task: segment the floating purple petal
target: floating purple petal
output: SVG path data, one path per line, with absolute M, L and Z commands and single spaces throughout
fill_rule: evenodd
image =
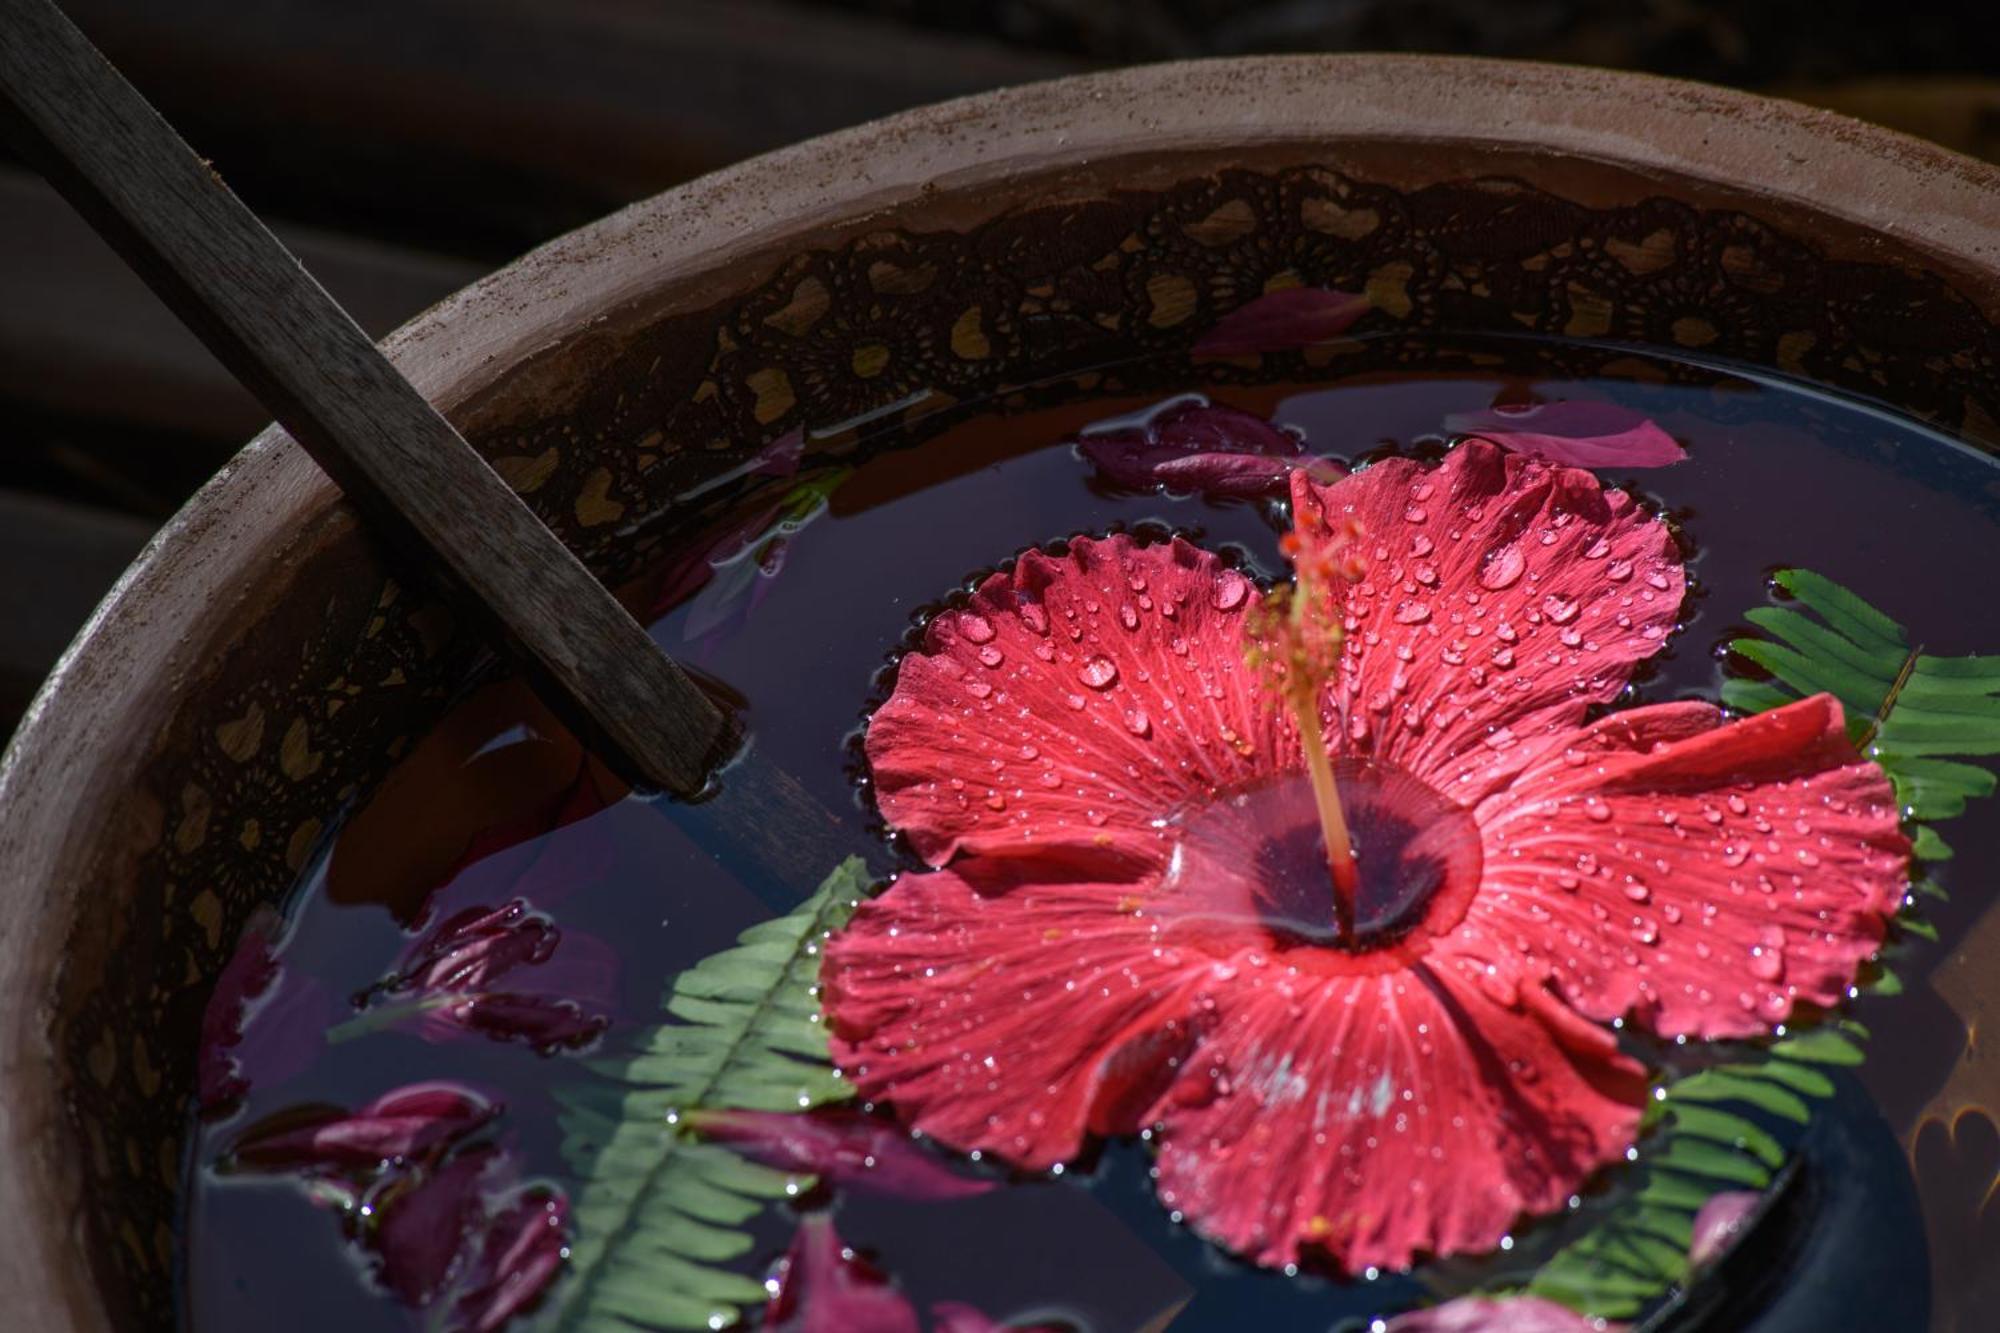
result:
M 1617 1333 L 1629 1326 L 1584 1316 L 1564 1306 L 1535 1296 L 1494 1298 L 1464 1297 L 1430 1308 L 1400 1315 L 1386 1322 L 1387 1333 Z
M 270 990 L 280 971 L 269 938 L 261 924 L 254 923 L 246 931 L 218 978 L 203 1015 L 198 1060 L 198 1092 L 203 1112 L 213 1114 L 234 1106 L 249 1089 L 234 1049 L 241 1041 L 251 1002 Z
M 402 970 L 402 977 L 388 989 L 447 990 L 476 990 L 488 988 L 498 978 L 517 967 L 547 961 L 562 936 L 548 915 L 531 910 L 523 899 L 516 898 L 498 908 L 468 907 L 437 927 L 416 946 Z
M 497 1150 L 489 1148 L 460 1155 L 436 1170 L 393 1180 L 373 1202 L 378 1220 L 370 1241 L 380 1258 L 378 1275 L 383 1285 L 407 1306 L 422 1307 L 431 1303 L 450 1279 L 455 1262 L 486 1215 L 483 1194 L 487 1173 L 496 1165 Z
M 1194 344 L 1192 351 L 1199 356 L 1230 356 L 1294 349 L 1341 336 L 1372 306 L 1367 296 L 1314 287 L 1296 287 L 1266 294 L 1247 303 L 1222 318 Z
M 562 1193 L 542 1186 L 516 1191 L 488 1219 L 477 1255 L 459 1284 L 460 1294 L 454 1304 L 454 1333 L 495 1333 L 513 1316 L 532 1306 L 561 1272 L 567 1242 L 568 1204 Z
M 1513 451 L 1588 470 L 1665 466 L 1685 460 L 1686 451 L 1652 420 L 1628 408 L 1609 402 L 1578 400 L 1540 404 L 1496 405 L 1483 411 L 1447 416 L 1446 429 L 1456 435 L 1481 437 Z
M 608 1026 L 607 1016 L 589 1012 L 575 1000 L 511 992 L 494 992 L 468 996 L 428 1012 L 420 1031 L 434 1041 L 440 1032 L 471 1032 L 497 1040 L 522 1042 L 545 1055 L 564 1049 L 579 1049 L 592 1043 Z
M 1698 1211 L 1693 1222 L 1689 1261 L 1691 1267 L 1699 1267 L 1717 1258 L 1730 1247 L 1763 1197 L 1755 1191 L 1726 1191 L 1712 1196 Z
M 279 1083 L 308 1068 L 323 1047 L 324 1031 L 332 1013 L 330 998 L 317 980 L 285 972 L 275 953 L 276 918 L 254 918 L 222 972 L 203 1015 L 197 1067 L 198 1099 L 204 1115 L 215 1118 L 235 1109 L 251 1087 Z
M 1093 429 L 1077 438 L 1077 448 L 1107 482 L 1135 489 L 1161 488 L 1216 498 L 1270 499 L 1284 496 L 1291 471 L 1306 457 L 1300 437 L 1259 417 L 1192 395 L 1169 400 L 1137 420 Z
M 932 1318 L 931 1333 L 1063 1333 L 1072 1326 L 1065 1324 L 1049 1324 L 1039 1323 L 1028 1325 L 997 1322 L 972 1306 L 959 1302 L 939 1302 L 932 1305 L 929 1312 Z
M 231 1152 L 235 1164 L 255 1170 L 341 1173 L 375 1168 L 393 1159 L 420 1158 L 435 1155 L 495 1117 L 501 1108 L 475 1093 L 457 1084 L 437 1082 L 407 1085 L 382 1096 L 350 1114 L 325 1106 L 272 1118 L 248 1127 L 236 1140 Z
M 687 1122 L 706 1138 L 727 1144 L 746 1158 L 783 1170 L 814 1174 L 832 1182 L 905 1198 L 936 1200 L 970 1197 L 992 1190 L 994 1182 L 959 1175 L 913 1141 L 904 1129 L 851 1109 L 793 1113 L 728 1110 L 691 1112 Z
M 335 1031 L 333 1040 L 342 1040 L 388 1025 L 413 1024 L 415 1033 L 434 1043 L 471 1034 L 525 1043 L 544 1053 L 587 1046 L 607 1028 L 618 962 L 609 945 L 587 934 L 561 932 L 549 917 L 517 898 L 499 908 L 467 907 L 436 928 L 407 955 L 402 969 L 371 993 L 373 1002 L 356 1018 Z
M 828 1217 L 816 1214 L 802 1219 L 789 1252 L 776 1268 L 774 1293 L 765 1310 L 765 1333 L 919 1333 L 917 1310 L 876 1271 L 844 1246 Z

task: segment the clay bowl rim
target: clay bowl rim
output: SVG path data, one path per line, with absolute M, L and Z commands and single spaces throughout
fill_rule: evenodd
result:
M 1849 238 L 1891 233 L 2000 320 L 2000 169 L 1830 112 L 1686 82 L 1584 68 L 1448 57 L 1343 55 L 1227 59 L 1125 69 L 1011 88 L 926 107 L 766 154 L 643 201 L 545 245 L 419 315 L 384 342 L 397 365 L 448 412 L 461 408 L 552 344 L 600 325 L 705 308 L 741 289 L 741 261 L 936 193 L 994 196 L 1086 165 L 1100 176 L 1142 159 L 1276 146 L 1437 145 L 1593 161 L 1734 194 L 1835 224 Z M 0 762 L 0 1158 L 0 1290 L 22 1327 L 96 1329 L 110 1322 L 91 1275 L 78 1181 L 60 1146 L 59 1070 L 47 1036 L 64 942 L 88 891 L 64 872 L 81 861 L 98 811 L 172 711 L 179 688 L 201 667 L 217 622 L 256 587 L 284 575 L 294 535 L 337 503 L 336 491 L 280 429 L 264 430 L 165 527 L 104 600 L 50 676 Z

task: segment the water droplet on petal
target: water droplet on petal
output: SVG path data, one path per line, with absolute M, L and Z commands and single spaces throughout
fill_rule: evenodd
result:
M 1248 581 L 1235 571 L 1225 571 L 1216 581 L 1212 590 L 1212 602 L 1217 609 L 1228 611 L 1243 603 L 1249 591 Z
M 1480 572 L 1479 581 L 1482 586 L 1491 590 L 1505 589 L 1518 581 L 1525 569 L 1525 560 L 1517 546 L 1511 544 L 1490 554 Z
M 991 623 L 984 617 L 975 613 L 967 613 L 958 618 L 958 628 L 965 639 L 975 644 L 983 644 L 991 641 L 995 636 L 995 631 Z
M 1083 683 L 1093 689 L 1101 690 L 1109 688 L 1118 679 L 1118 668 L 1109 658 L 1098 656 L 1087 660 L 1079 670 L 1078 674 Z

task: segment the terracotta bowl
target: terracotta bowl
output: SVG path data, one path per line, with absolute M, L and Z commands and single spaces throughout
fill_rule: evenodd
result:
M 436 307 L 390 339 L 390 353 L 560 534 L 612 579 L 637 568 L 680 520 L 667 500 L 781 433 L 897 408 L 926 388 L 928 408 L 1063 374 L 1105 387 L 1283 373 L 1251 362 L 1196 373 L 1184 353 L 1198 330 L 1268 287 L 1299 281 L 1371 293 L 1379 327 L 1565 333 L 1603 365 L 1634 343 L 1734 359 L 1868 394 L 1979 441 L 2000 441 L 2000 171 L 1837 116 L 1697 86 L 1583 70 L 1442 59 L 1357 57 L 1248 60 L 1139 69 L 995 93 L 897 117 L 763 157 L 645 202 L 543 248 Z M 395 580 L 328 481 L 275 429 L 259 437 L 171 523 L 119 584 L 58 668 L 0 767 L 0 1299 L 7 1326 L 48 1332 L 172 1322 L 178 1199 L 198 1021 L 213 980 L 251 910 L 282 895 L 327 825 L 430 722 L 477 649 L 437 606 Z M 1146 353 L 1150 370 L 1088 370 Z

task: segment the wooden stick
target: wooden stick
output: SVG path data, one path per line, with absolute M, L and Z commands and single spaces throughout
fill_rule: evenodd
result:
M 377 531 L 396 543 L 415 568 L 441 570 L 448 591 L 508 639 L 552 706 L 637 778 L 687 796 L 698 792 L 733 738 L 729 721 L 408 381 L 215 174 L 49 0 L 0 0 L 0 119 L 20 147 L 343 489 Z

